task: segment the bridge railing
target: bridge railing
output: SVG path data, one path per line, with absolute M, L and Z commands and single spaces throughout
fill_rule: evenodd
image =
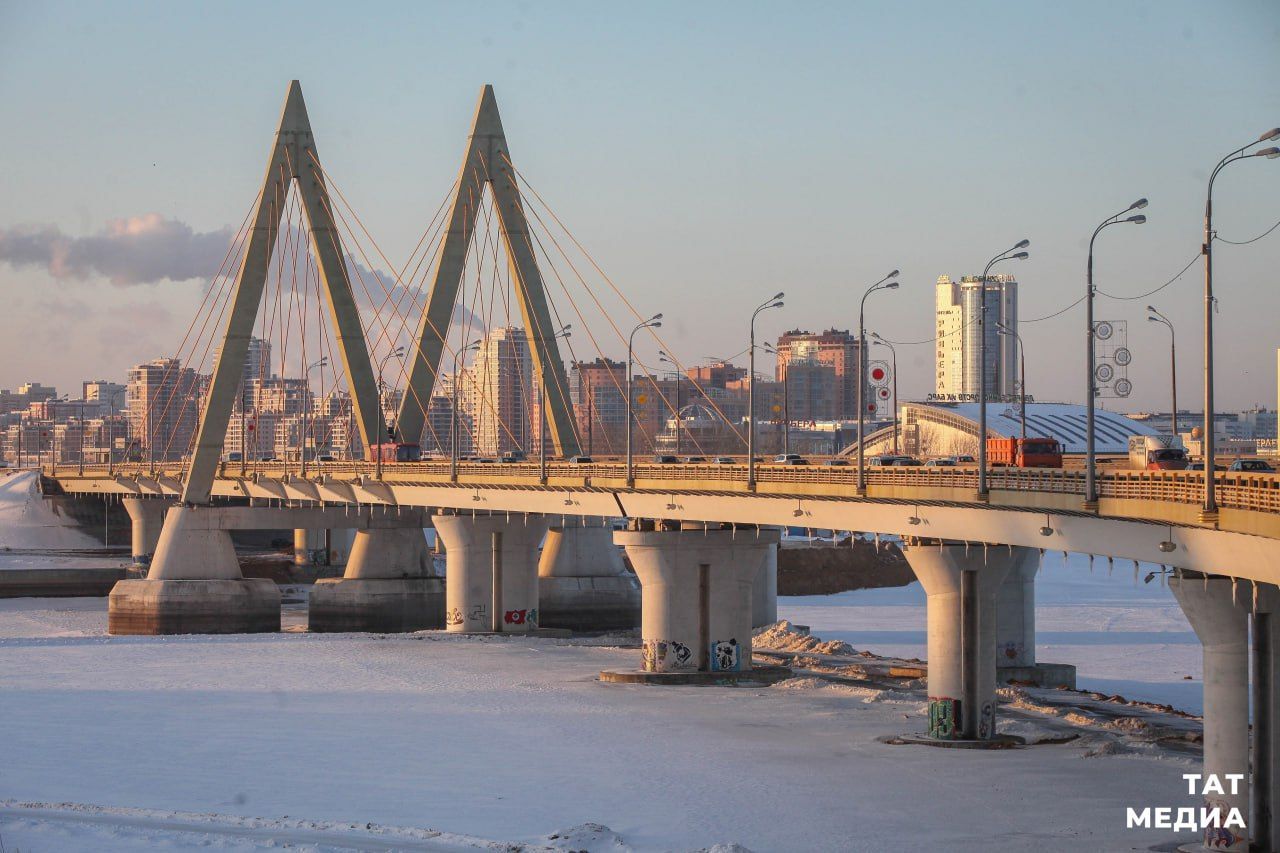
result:
M 1194 505 L 1203 501 L 1204 471 L 1101 471 L 1097 480 L 1100 498 L 1152 500 Z M 1217 472 L 1217 498 L 1221 507 L 1280 514 L 1280 476 L 1273 474 Z M 977 491 L 977 470 L 973 467 L 868 467 L 865 478 L 870 486 L 932 488 Z M 998 491 L 1019 491 L 1085 495 L 1085 478 L 1083 470 L 996 468 L 989 472 L 989 488 Z M 635 476 L 642 488 L 666 481 L 745 484 L 747 477 L 746 464 L 665 464 L 643 463 L 634 465 Z M 816 465 L 787 466 L 764 464 L 756 466 L 757 490 L 768 492 L 771 485 L 804 484 L 855 489 L 858 478 L 856 467 Z M 541 470 L 537 462 L 503 463 L 460 462 L 458 469 L 463 482 L 537 481 Z M 547 476 L 559 483 L 605 481 L 615 484 L 626 476 L 624 464 L 610 461 L 579 464 L 556 461 L 547 463 Z M 384 463 L 383 479 L 393 482 L 420 479 L 449 482 L 450 462 L 433 460 L 407 463 Z M 310 475 L 375 476 L 375 463 L 364 461 L 311 463 Z M 145 464 L 84 465 L 84 477 L 152 477 Z M 298 475 L 297 463 L 250 463 L 245 469 L 248 476 L 290 477 Z M 180 480 L 185 472 L 180 463 L 158 465 L 156 475 Z M 62 465 L 55 471 L 46 466 L 45 474 L 70 481 L 78 478 L 77 467 Z M 222 463 L 218 475 L 227 479 L 241 477 L 241 463 Z

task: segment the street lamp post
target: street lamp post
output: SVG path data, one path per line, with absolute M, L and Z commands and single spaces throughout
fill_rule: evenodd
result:
M 893 420 L 894 454 L 898 456 L 900 452 L 899 433 L 899 419 L 898 408 L 899 404 L 898 389 L 898 373 L 896 363 L 896 349 L 893 344 L 873 331 L 870 336 L 876 343 L 888 347 L 891 353 L 892 388 L 893 404 Z
M 1177 424 L 1177 410 L 1176 339 L 1175 329 L 1169 318 L 1152 306 L 1147 306 L 1147 310 L 1154 316 L 1148 316 L 1148 321 L 1160 323 L 1168 328 L 1170 333 L 1171 373 L 1171 431 L 1175 437 L 1179 435 Z
M 450 437 L 450 480 L 456 483 L 458 475 L 458 462 L 460 447 L 459 391 L 461 384 L 461 379 L 459 371 L 460 359 L 468 352 L 478 349 L 482 342 L 480 338 L 455 351 L 453 358 L 451 418 Z
M 756 308 L 751 317 L 749 339 L 748 434 L 748 488 L 753 491 L 756 485 L 755 472 L 755 444 L 756 424 L 755 395 L 755 353 L 756 349 L 755 338 L 755 322 L 758 314 L 767 309 L 783 307 L 784 292 L 779 292 Z
M 634 486 L 633 459 L 633 436 L 634 418 L 632 385 L 634 336 L 642 329 L 660 327 L 663 314 L 658 313 L 636 325 L 631 332 L 628 341 L 626 383 L 626 449 L 625 468 L 626 484 L 629 488 Z
M 1213 312 L 1214 299 L 1212 287 L 1212 244 L 1214 237 L 1212 225 L 1212 197 L 1214 182 L 1220 171 L 1231 163 L 1255 157 L 1275 158 L 1280 155 L 1280 148 L 1272 147 L 1247 154 L 1243 152 L 1254 145 L 1280 138 L 1280 128 L 1273 128 L 1225 157 L 1219 162 L 1210 175 L 1206 197 L 1204 241 L 1202 245 L 1205 267 L 1204 304 L 1204 396 L 1203 453 L 1205 469 L 1205 488 L 1202 514 L 1205 520 L 1216 519 L 1217 513 L 1214 467 L 1214 423 Z
M 540 482 L 545 485 L 547 481 L 547 465 L 545 432 L 547 424 L 546 409 L 549 403 L 549 398 L 546 388 L 545 375 L 540 385 L 539 422 L 539 446 Z M 552 337 L 552 341 L 562 338 L 567 338 L 571 336 L 571 324 L 566 324 Z
M 865 328 L 865 303 L 871 293 L 884 289 L 896 289 L 900 286 L 896 279 L 900 271 L 896 269 L 866 289 L 860 303 L 858 333 L 857 367 L 855 379 L 857 386 L 856 398 L 858 407 L 857 454 L 858 479 L 857 494 L 864 497 L 866 493 L 865 454 L 864 429 L 867 405 L 863 395 L 866 382 L 866 352 L 867 346 Z
M 782 375 L 781 385 L 782 399 L 781 411 L 783 423 L 783 436 L 782 451 L 785 455 L 790 453 L 789 433 L 790 429 L 789 404 L 789 363 L 782 363 L 780 352 L 766 341 L 762 346 L 766 353 L 773 354 L 779 359 L 780 371 Z
M 681 393 L 681 372 L 677 363 L 665 351 L 659 350 L 659 360 L 672 365 L 675 378 L 675 398 L 674 409 L 675 431 L 675 455 L 680 455 L 682 451 L 681 437 L 682 427 L 682 421 L 681 408 L 682 404 Z
M 1140 198 L 1124 210 L 1106 219 L 1094 231 L 1089 243 L 1087 267 L 1086 321 L 1087 349 L 1086 353 L 1087 367 L 1086 410 L 1087 414 L 1086 431 L 1086 485 L 1085 506 L 1086 510 L 1096 510 L 1098 505 L 1096 481 L 1096 417 L 1095 412 L 1097 392 L 1096 377 L 1096 334 L 1094 316 L 1094 306 L 1096 291 L 1093 281 L 1093 254 L 1094 242 L 1101 231 L 1108 226 L 1122 223 L 1143 224 L 1147 221 L 1145 215 L 1140 214 L 1124 217 L 1130 211 L 1144 209 L 1148 203 L 1147 198 Z
M 1019 366 L 1019 396 L 1021 431 L 1021 438 L 1024 444 L 1027 436 L 1026 429 L 1026 386 L 1025 363 L 1026 355 L 1024 343 L 1019 333 L 1002 323 L 997 321 L 997 330 L 999 334 L 1014 337 L 1017 345 Z
M 986 264 L 979 282 L 980 288 L 979 312 L 977 321 L 979 338 L 979 391 L 978 395 L 979 409 L 978 452 L 978 500 L 986 500 L 988 495 L 987 470 L 987 343 L 985 327 L 985 321 L 987 310 L 987 283 L 990 270 L 995 264 L 1007 260 L 1025 260 L 1029 255 L 1024 251 L 1017 251 L 1029 247 L 1029 239 L 1023 239 L 1012 247 L 994 257 Z
M 381 480 L 383 472 L 383 435 L 385 426 L 385 413 L 383 409 L 385 386 L 383 375 L 386 363 L 391 360 L 402 357 L 404 353 L 404 346 L 398 346 L 379 362 L 377 378 L 379 396 L 377 417 L 378 427 L 377 443 L 375 455 L 376 473 L 376 478 Z
M 307 462 L 306 455 L 308 426 L 311 421 L 309 414 L 308 396 L 310 391 L 309 378 L 312 369 L 328 366 L 328 357 L 323 357 L 317 361 L 307 366 L 304 375 L 304 382 L 302 399 L 303 411 L 302 430 L 300 440 L 300 456 L 301 460 L 300 475 L 304 478 L 307 474 Z

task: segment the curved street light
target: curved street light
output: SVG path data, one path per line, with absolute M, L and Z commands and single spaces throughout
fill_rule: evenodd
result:
M 863 396 L 866 383 L 866 352 L 867 346 L 865 330 L 865 304 L 869 295 L 879 290 L 897 289 L 900 283 L 895 280 L 901 272 L 896 268 L 883 278 L 867 288 L 861 299 L 859 313 L 856 381 L 857 385 L 858 426 L 857 435 L 858 444 L 857 455 L 857 494 L 863 497 L 866 493 L 864 431 L 864 423 L 867 406 Z
M 309 376 L 312 370 L 327 366 L 329 362 L 326 356 L 307 366 L 304 372 L 304 383 L 302 427 L 300 439 L 300 476 L 305 477 L 307 473 L 306 445 L 309 421 L 308 414 L 310 407 L 307 403 L 307 397 L 310 392 Z
M 634 337 L 643 328 L 656 328 L 661 326 L 662 313 L 658 313 L 647 319 L 637 324 L 632 330 L 628 339 L 626 383 L 626 443 L 625 473 L 627 488 L 634 487 L 633 436 L 633 424 L 634 418 L 632 393 L 633 387 L 633 359 Z
M 755 353 L 756 349 L 755 338 L 755 321 L 758 314 L 765 310 L 783 307 L 784 292 L 779 292 L 755 309 L 750 319 L 749 350 L 748 421 L 748 489 L 755 490 L 755 441 L 756 427 L 755 404 Z
M 896 349 L 893 343 L 884 338 L 877 333 L 871 331 L 870 336 L 877 344 L 888 347 L 891 353 L 892 389 L 893 405 L 894 455 L 900 454 L 899 437 L 899 421 L 898 406 L 899 402 L 898 391 L 898 374 L 896 362 Z
M 1012 247 L 992 258 L 985 266 L 980 281 L 980 305 L 977 322 L 979 330 L 979 391 L 978 396 L 979 410 L 978 461 L 978 499 L 984 501 L 988 498 L 987 467 L 987 372 L 985 317 L 987 312 L 987 285 L 990 269 L 998 263 L 1009 260 L 1026 260 L 1030 253 L 1021 250 L 1026 249 L 1030 244 L 1028 239 L 1022 239 Z
M 1096 291 L 1093 281 L 1093 251 L 1096 238 L 1103 229 L 1112 225 L 1125 223 L 1143 224 L 1147 221 L 1145 215 L 1140 214 L 1124 216 L 1132 211 L 1147 208 L 1148 201 L 1145 197 L 1139 199 L 1120 212 L 1109 217 L 1095 228 L 1089 243 L 1087 266 L 1086 321 L 1086 359 L 1087 377 L 1086 400 L 1087 419 L 1086 428 L 1086 483 L 1085 510 L 1097 510 L 1098 502 L 1096 482 L 1096 417 L 1095 410 L 1097 393 L 1096 374 L 1096 334 L 1094 316 L 1094 306 Z
M 482 343 L 482 339 L 476 339 L 455 351 L 453 357 L 450 444 L 450 478 L 452 482 L 456 482 L 460 444 L 459 391 L 461 384 L 459 372 L 459 361 L 467 353 L 478 349 Z
M 1280 128 L 1273 128 L 1225 157 L 1214 168 L 1209 179 L 1206 197 L 1204 241 L 1202 247 L 1205 263 L 1204 308 L 1204 400 L 1203 455 L 1205 466 L 1205 485 L 1202 521 L 1216 520 L 1217 512 L 1214 467 L 1214 426 L 1213 421 L 1214 397 L 1213 337 L 1212 243 L 1215 235 L 1212 226 L 1212 196 L 1214 183 L 1221 170 L 1231 163 L 1258 157 L 1273 159 L 1280 155 L 1280 148 L 1272 147 L 1245 154 L 1246 150 L 1255 145 L 1280 138 Z
M 403 357 L 405 350 L 404 346 L 397 346 L 394 350 L 381 359 L 378 365 L 377 380 L 379 396 L 377 417 L 378 425 L 377 445 L 375 454 L 376 470 L 376 478 L 381 480 L 383 471 L 383 436 L 384 430 L 389 434 L 389 429 L 385 423 L 384 401 L 385 387 L 383 376 L 386 364 L 391 360 Z
M 1025 363 L 1026 351 L 1020 334 L 998 320 L 996 324 L 998 334 L 1014 337 L 1019 351 L 1019 391 L 1021 434 L 1021 439 L 1025 444 L 1026 436 L 1026 390 Z
M 1176 362 L 1176 334 L 1172 321 L 1154 307 L 1149 305 L 1146 309 L 1152 314 L 1147 317 L 1148 321 L 1159 323 L 1167 327 L 1170 333 L 1171 359 L 1171 431 L 1176 438 L 1179 434 L 1177 424 L 1177 385 Z

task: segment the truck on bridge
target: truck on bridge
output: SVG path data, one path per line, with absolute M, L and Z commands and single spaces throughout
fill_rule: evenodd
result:
M 1130 468 L 1140 470 L 1183 470 L 1187 468 L 1189 460 L 1180 437 L 1175 435 L 1161 434 L 1159 435 L 1136 435 L 1129 438 L 1128 444 Z
M 987 442 L 987 453 L 988 463 L 993 467 L 1046 468 L 1063 468 L 1063 454 L 1062 445 L 1053 438 L 988 437 Z

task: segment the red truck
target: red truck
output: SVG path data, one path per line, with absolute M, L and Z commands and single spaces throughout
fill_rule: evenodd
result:
M 1038 438 L 995 437 L 987 439 L 987 450 L 988 464 L 993 467 L 1048 468 L 1063 468 L 1063 454 L 1061 445 L 1057 440 L 1050 438 Z

